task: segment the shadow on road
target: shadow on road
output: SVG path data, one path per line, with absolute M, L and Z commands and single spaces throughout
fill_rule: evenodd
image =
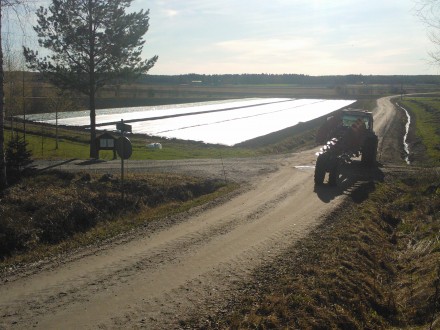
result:
M 81 166 L 92 165 L 101 163 L 106 162 L 106 160 L 98 159 L 92 159 L 88 160 L 75 164 Z
M 354 202 L 359 203 L 367 199 L 370 193 L 375 190 L 376 182 L 382 182 L 384 178 L 384 174 L 380 168 L 382 164 L 378 164 L 374 167 L 367 167 L 359 161 L 353 161 L 352 163 L 343 165 L 340 169 L 340 175 L 336 186 L 331 186 L 326 183 L 322 185 L 315 185 L 314 191 L 323 202 L 328 203 L 338 196 L 345 194 L 351 197 Z
M 54 168 L 70 163 L 78 159 L 74 158 L 73 158 L 71 159 L 60 162 L 54 163 L 48 166 L 38 169 L 38 171 L 43 171 Z

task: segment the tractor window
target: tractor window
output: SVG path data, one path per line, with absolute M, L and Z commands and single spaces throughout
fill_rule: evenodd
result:
M 343 126 L 347 127 L 351 127 L 353 123 L 354 123 L 359 119 L 360 119 L 364 122 L 367 129 L 371 129 L 369 127 L 369 118 L 365 116 L 359 116 L 348 114 L 344 114 L 342 118 Z

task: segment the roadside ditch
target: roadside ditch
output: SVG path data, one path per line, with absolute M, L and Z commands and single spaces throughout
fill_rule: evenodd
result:
M 389 174 L 383 183 L 370 182 L 361 186 L 310 235 L 308 239 L 294 245 L 285 253 L 271 263 L 263 266 L 254 275 L 254 280 L 241 288 L 231 299 L 227 310 L 221 311 L 214 317 L 202 319 L 195 317 L 182 325 L 186 328 L 217 329 L 221 328 L 242 329 L 296 328 L 301 329 L 324 329 L 333 328 L 356 329 L 379 329 L 410 326 L 433 329 L 440 325 L 440 242 L 439 237 L 440 221 L 440 174 L 427 170 L 422 173 L 405 174 Z

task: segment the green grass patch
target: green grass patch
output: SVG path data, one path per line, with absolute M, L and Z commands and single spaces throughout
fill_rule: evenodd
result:
M 206 144 L 202 142 L 160 138 L 140 135 L 128 135 L 133 147 L 133 153 L 130 159 L 135 160 L 161 160 L 211 158 L 246 157 L 250 157 L 263 154 L 266 150 L 255 148 L 231 147 L 223 145 Z M 34 124 L 28 124 L 26 128 L 26 141 L 34 159 L 69 159 L 73 158 L 82 159 L 89 159 L 89 144 L 90 136 L 87 131 L 64 129 L 59 129 L 58 148 L 56 148 L 56 136 L 55 127 L 46 125 L 42 126 Z M 114 156 L 112 151 L 100 150 L 100 159 L 111 160 Z M 10 130 L 5 130 L 5 137 L 7 143 L 14 133 L 23 136 L 22 130 L 15 129 L 13 134 Z M 153 142 L 158 142 L 162 144 L 163 149 L 151 149 L 146 146 Z M 116 134 L 112 135 L 116 138 L 120 137 Z M 98 137 L 102 132 L 97 133 Z
M 426 153 L 432 164 L 437 166 L 440 162 L 440 98 L 436 97 L 414 97 L 410 98 L 408 97 L 400 102 L 412 115 L 415 120 L 416 130 L 417 136 L 421 139 L 423 144 L 426 148 Z
M 278 132 L 255 139 L 255 142 L 246 143 L 232 147 L 218 144 L 207 144 L 200 141 L 190 141 L 174 139 L 168 139 L 137 134 L 127 135 L 132 144 L 133 150 L 130 160 L 161 160 L 213 158 L 215 159 L 237 157 L 253 157 L 263 155 L 291 152 L 314 144 L 316 126 L 310 125 L 306 130 L 302 128 L 289 128 L 281 131 L 282 135 Z M 90 135 L 88 131 L 79 129 L 59 128 L 58 133 L 58 148 L 56 148 L 56 131 L 54 126 L 35 124 L 26 124 L 26 141 L 34 159 L 46 159 L 51 160 L 76 158 L 81 159 L 89 159 L 89 145 Z M 23 135 L 23 128 L 17 123 L 13 133 L 7 129 L 4 134 L 7 142 L 15 134 Z M 101 160 L 112 160 L 114 156 L 112 151 L 101 150 L 99 154 Z M 162 144 L 162 149 L 150 149 L 146 145 L 157 142 Z M 120 136 L 116 133 L 111 133 L 116 139 Z M 104 132 L 96 132 L 98 136 Z

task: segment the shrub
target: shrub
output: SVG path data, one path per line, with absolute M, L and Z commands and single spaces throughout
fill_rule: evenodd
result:
M 32 157 L 31 159 L 32 154 L 27 148 L 27 142 L 22 138 L 16 135 L 7 143 L 5 155 L 6 161 L 7 174 L 10 181 L 15 181 L 20 178 L 24 171 L 31 168 L 30 166 L 33 162 Z
M 28 221 L 23 221 L 22 218 L 18 220 L 13 218 L 11 214 L 6 213 L 8 212 L 1 212 L 3 217 L 0 217 L 0 259 L 10 256 L 12 252 L 25 250 L 32 246 L 38 240 L 35 229 L 33 229 Z
M 139 210 L 144 207 L 151 208 L 169 203 L 186 201 L 195 197 L 212 192 L 224 185 L 223 181 L 211 180 L 200 180 L 181 176 L 163 175 L 149 175 L 135 176 L 126 180 L 124 184 L 125 198 L 121 201 L 121 183 L 109 174 L 99 177 L 85 172 L 73 173 L 52 170 L 37 173 L 8 188 L 0 198 L 0 259 L 18 253 L 34 248 L 38 243 L 51 244 L 57 244 L 79 233 L 88 231 L 100 222 L 107 221 L 119 221 L 120 217 Z
M 34 216 L 34 222 L 40 233 L 40 240 L 43 242 L 52 244 L 61 242 L 78 232 L 83 232 L 96 225 L 98 215 L 96 210 L 82 201 L 70 201 L 63 207 L 44 207 L 37 211 Z

